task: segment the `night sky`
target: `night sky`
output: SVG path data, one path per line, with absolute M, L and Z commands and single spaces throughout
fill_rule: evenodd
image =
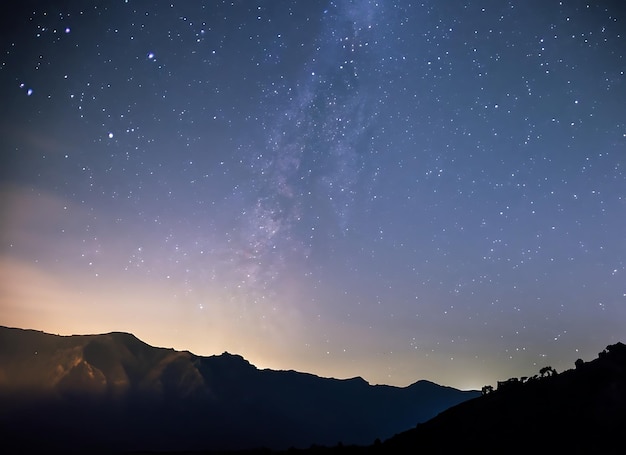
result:
M 340 378 L 361 376 L 372 383 L 407 385 L 421 378 L 461 388 L 477 388 L 509 377 L 536 374 L 541 367 L 572 368 L 576 358 L 591 360 L 608 344 L 626 340 L 626 6 L 620 1 L 459 1 L 347 0 L 158 2 L 73 0 L 60 2 L 4 2 L 0 10 L 0 324 L 63 334 L 129 331 L 152 345 L 188 350 L 199 355 L 238 353 L 260 368 L 291 369 Z

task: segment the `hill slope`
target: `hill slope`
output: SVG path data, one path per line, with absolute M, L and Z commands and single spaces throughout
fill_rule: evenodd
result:
M 621 454 L 626 452 L 626 345 L 619 343 L 608 347 L 600 355 L 598 359 L 585 363 L 580 360 L 576 361 L 576 369 L 529 380 L 511 380 L 501 384 L 497 390 L 449 409 L 427 422 L 419 425 L 414 429 L 395 436 L 383 444 L 381 453 L 407 454 L 412 453 L 436 454 L 465 453 L 505 453 L 509 454 L 536 453 Z
M 330 379 L 293 371 L 259 370 L 240 356 L 225 353 L 219 356 L 201 357 L 190 353 L 151 347 L 130 334 L 120 333 L 63 337 L 36 331 L 0 327 L 0 437 L 8 444 L 26 449 L 91 450 L 173 450 L 236 449 L 265 446 L 273 448 L 306 447 L 313 443 L 333 445 L 337 442 L 367 444 L 378 438 L 385 438 L 430 418 L 448 407 L 477 396 L 479 392 L 465 392 L 424 381 L 420 381 L 408 387 L 372 386 L 360 378 L 344 380 Z

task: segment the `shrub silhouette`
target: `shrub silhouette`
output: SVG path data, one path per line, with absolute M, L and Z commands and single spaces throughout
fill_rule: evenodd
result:
M 547 366 L 542 368 L 541 368 L 539 372 L 541 376 L 541 377 L 552 376 L 556 375 L 557 373 L 557 371 L 553 368 L 551 366 Z

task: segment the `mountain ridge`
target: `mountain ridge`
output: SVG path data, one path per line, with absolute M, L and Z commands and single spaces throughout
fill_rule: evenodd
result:
M 107 450 L 207 450 L 240 449 L 263 446 L 276 449 L 342 442 L 349 444 L 367 444 L 378 438 L 385 438 L 430 418 L 448 407 L 478 395 L 478 391 L 461 391 L 422 380 L 406 387 L 371 385 L 361 377 L 344 379 L 324 378 L 308 373 L 257 368 L 240 355 L 227 353 L 203 357 L 184 351 L 153 347 L 131 334 L 120 332 L 86 335 L 58 336 L 40 331 L 0 327 L 0 412 L 0 424 L 13 430 L 5 436 L 19 445 L 38 445 L 28 436 L 34 427 L 42 439 L 60 450 L 91 447 L 94 441 Z M 67 447 L 67 440 L 73 440 L 73 447 Z

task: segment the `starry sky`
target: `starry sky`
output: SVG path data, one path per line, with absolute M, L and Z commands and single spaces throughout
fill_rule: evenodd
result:
M 260 368 L 291 369 L 340 378 L 361 376 L 370 382 L 405 386 L 422 378 L 461 388 L 477 388 L 509 377 L 536 374 L 540 367 L 571 368 L 578 357 L 589 361 L 608 344 L 626 340 L 626 11 L 622 1 L 517 1 L 289 0 L 177 2 L 69 0 L 2 4 L 0 31 L 0 324 L 62 334 L 128 331 L 153 345 L 189 350 L 199 355 L 238 353 Z

